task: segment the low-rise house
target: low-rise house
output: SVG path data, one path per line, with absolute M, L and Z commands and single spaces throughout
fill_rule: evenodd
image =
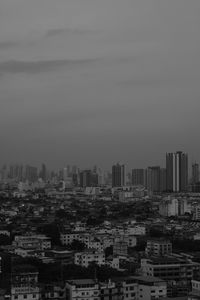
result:
M 163 257 L 152 257 L 148 259 L 141 259 L 141 271 L 143 276 L 148 276 L 161 278 L 167 282 L 167 292 L 168 296 L 183 296 L 187 295 L 187 294 L 190 289 L 191 280 L 193 279 L 194 274 L 199 273 L 200 269 L 200 264 L 193 262 L 189 259 L 181 257 L 167 256 Z
M 79 265 L 83 267 L 87 267 L 92 263 L 94 263 L 100 266 L 105 264 L 105 256 L 104 252 L 100 252 L 93 250 L 89 249 L 82 252 L 75 253 L 74 262 L 77 265 Z
M 147 244 L 145 250 L 146 255 L 151 256 L 158 256 L 171 255 L 172 253 L 172 243 L 169 241 L 165 239 L 149 239 L 148 241 L 147 239 Z
M 11 279 L 11 300 L 25 300 L 23 299 L 32 300 L 39 300 L 40 296 L 40 294 L 38 282 L 38 272 L 36 268 L 32 266 L 26 265 L 17 265 L 19 266 L 15 266 L 12 270 Z
M 66 300 L 75 300 L 79 299 L 84 300 L 99 300 L 100 291 L 99 289 L 99 285 L 95 280 L 89 279 L 82 279 L 80 280 L 71 280 L 66 282 Z
M 51 239 L 48 237 L 44 235 L 16 235 L 14 239 L 13 244 L 16 248 L 41 250 L 51 249 Z
M 200 280 L 198 279 L 194 280 L 191 281 L 192 286 L 192 290 L 188 297 L 188 300 L 200 300 Z

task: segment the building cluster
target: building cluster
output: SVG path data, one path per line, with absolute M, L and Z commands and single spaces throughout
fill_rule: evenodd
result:
M 11 276 L 10 295 L 4 295 L 5 299 L 9 297 L 13 300 L 36 299 L 62 299 L 75 300 L 79 299 L 86 300 L 100 300 L 104 299 L 119 300 L 138 300 L 143 299 L 147 300 L 162 299 L 183 299 L 188 300 L 195 299 L 199 299 L 200 291 L 200 263 L 194 261 L 192 255 L 180 254 L 173 253 L 172 249 L 172 245 L 169 240 L 162 239 L 148 239 L 146 245 L 145 254 L 141 258 L 135 275 L 121 276 L 110 278 L 106 281 L 100 281 L 97 277 L 80 279 L 68 279 L 56 282 L 40 283 L 38 279 L 39 274 L 38 270 L 35 266 L 27 265 L 15 265 L 12 269 Z M 77 264 L 82 260 L 81 253 L 77 253 L 75 257 Z M 97 263 L 95 255 L 89 263 L 93 262 Z M 101 256 L 102 263 L 106 259 Z M 85 268 L 88 265 L 84 264 Z
M 190 180 L 188 174 L 188 154 L 180 152 L 166 154 L 166 167 L 152 166 L 145 169 L 134 169 L 128 172 L 125 165 L 118 163 L 112 166 L 111 172 L 104 172 L 96 166 L 92 169 L 81 170 L 75 166 L 68 166 L 57 172 L 49 172 L 44 163 L 39 169 L 29 166 L 14 165 L 9 167 L 4 166 L 0 173 L 0 299 L 23 300 L 46 299 L 89 300 L 126 300 L 183 299 L 187 300 L 200 299 L 200 216 L 199 167 L 196 161 L 192 166 L 192 172 Z
M 61 189 L 72 187 L 80 187 L 84 188 L 89 187 L 95 187 L 109 185 L 113 187 L 134 186 L 142 186 L 146 188 L 149 193 L 171 192 L 200 192 L 199 167 L 198 163 L 194 162 L 191 169 L 192 171 L 191 176 L 188 175 L 188 154 L 180 151 L 173 153 L 167 153 L 166 156 L 165 167 L 157 166 L 149 166 L 143 170 L 143 168 L 128 170 L 126 165 L 118 163 L 112 166 L 112 170 L 107 172 L 96 166 L 91 169 L 84 169 L 82 170 L 76 166 L 68 166 L 61 169 L 57 172 L 47 170 L 46 164 L 42 164 L 41 169 L 28 165 L 25 166 L 17 164 L 8 166 L 4 165 L 0 171 L 0 183 L 5 185 L 6 183 L 12 186 L 18 183 L 22 189 L 31 189 L 44 187 L 44 182 L 49 182 L 49 184 L 58 183 Z

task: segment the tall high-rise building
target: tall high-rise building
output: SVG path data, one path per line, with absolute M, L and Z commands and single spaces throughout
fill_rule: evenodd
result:
M 23 166 L 21 165 L 15 164 L 17 165 L 11 165 L 9 171 L 8 177 L 11 179 L 14 179 L 18 181 L 22 181 L 23 177 Z
M 112 166 L 112 186 L 114 187 L 118 187 L 125 186 L 126 184 L 126 169 L 125 165 L 120 165 L 118 162 L 117 164 Z
M 192 184 L 197 184 L 195 183 L 199 182 L 199 164 L 198 163 L 194 163 L 193 165 L 192 163 Z
M 172 192 L 183 192 L 187 191 L 188 185 L 188 157 L 187 153 L 184 153 L 180 151 L 179 151 L 175 153 L 167 153 L 166 156 L 166 171 L 167 187 L 167 191 Z
M 80 172 L 80 186 L 83 187 L 87 187 L 98 186 L 98 174 L 94 173 L 90 170 L 84 170 Z
M 158 166 L 151 166 L 153 167 L 148 167 L 147 172 L 147 187 L 150 192 L 160 192 L 160 167 Z
M 45 164 L 43 162 L 40 173 L 40 176 L 44 182 L 45 181 L 47 180 L 47 169 Z
M 25 179 L 29 181 L 29 182 L 33 182 L 37 181 L 37 167 L 35 167 L 27 165 L 25 171 Z
M 166 190 L 166 168 L 161 168 L 160 171 L 160 190 L 161 192 L 165 192 Z
M 140 185 L 145 186 L 145 173 L 146 175 L 145 169 L 133 169 L 132 172 L 132 185 Z

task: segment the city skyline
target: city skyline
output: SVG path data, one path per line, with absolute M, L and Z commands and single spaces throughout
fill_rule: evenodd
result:
M 5 161 L 1 163 L 1 167 L 6 166 L 16 165 L 21 166 L 26 166 L 28 165 L 36 167 L 41 168 L 43 164 L 52 170 L 57 170 L 63 168 L 67 168 L 68 166 L 72 167 L 75 166 L 82 170 L 85 170 L 90 169 L 96 166 L 97 166 L 107 171 L 111 170 L 113 165 L 115 164 L 119 164 L 127 166 L 126 167 L 127 171 L 131 171 L 134 169 L 145 169 L 145 168 L 158 166 L 162 168 L 166 168 L 166 155 L 169 153 L 176 153 L 180 152 L 187 153 L 188 157 L 188 169 L 192 174 L 192 166 L 196 164 L 198 165 L 200 160 L 194 159 L 188 152 L 181 150 L 183 151 L 177 150 L 175 149 L 174 151 L 162 153 L 162 157 L 160 161 L 160 163 L 153 161 L 149 160 L 149 163 L 145 164 L 146 163 L 141 164 L 135 163 L 137 164 L 126 163 L 125 159 L 119 160 L 114 161 L 114 160 L 110 161 L 109 165 L 106 166 L 108 167 L 104 167 L 104 164 L 98 164 L 97 161 L 92 162 L 89 164 L 78 164 L 78 162 L 74 161 L 73 162 L 67 161 L 69 162 L 64 162 L 60 165 L 57 165 L 54 167 L 46 161 L 41 161 L 39 160 L 31 162 L 31 161 L 22 162 L 16 161 L 11 161 L 5 162 Z

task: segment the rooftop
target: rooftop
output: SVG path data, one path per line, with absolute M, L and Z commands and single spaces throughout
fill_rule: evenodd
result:
M 73 280 L 68 280 L 67 282 L 73 285 L 82 285 L 91 284 L 95 284 L 96 283 L 95 280 L 91 279 L 77 279 Z
M 38 271 L 36 267 L 32 265 L 24 264 L 25 265 L 21 264 L 23 265 L 15 265 L 12 267 L 12 271 L 13 275 L 15 273 L 19 274 L 30 273 L 38 273 Z

